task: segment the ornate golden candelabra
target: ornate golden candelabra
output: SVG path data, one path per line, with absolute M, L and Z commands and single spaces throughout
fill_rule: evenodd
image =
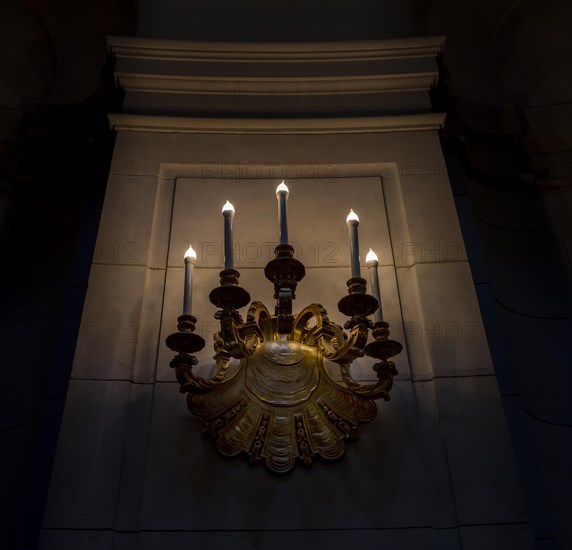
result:
M 309 466 L 315 454 L 331 461 L 343 456 L 346 440 L 356 440 L 359 423 L 372 421 L 376 413 L 375 399 L 388 400 L 396 370 L 391 358 L 402 350 L 401 344 L 389 338 L 389 323 L 379 320 L 375 323 L 368 319 L 379 307 L 378 299 L 366 293 L 366 280 L 354 276 L 348 280 L 348 295 L 339 300 L 338 309 L 349 318 L 343 327 L 329 321 L 326 310 L 319 304 L 310 304 L 295 316 L 291 311 L 297 285 L 305 275 L 305 267 L 294 256 L 294 248 L 286 243 L 275 247 L 275 258 L 265 266 L 265 275 L 274 285 L 277 304 L 273 316 L 261 302 L 252 301 L 245 321 L 237 311 L 251 302 L 249 293 L 238 285 L 239 271 L 228 268 L 220 272 L 220 285 L 209 294 L 210 301 L 219 308 L 215 315 L 221 330 L 214 335 L 216 371 L 210 379 L 194 376 L 193 367 L 198 361 L 192 354 L 202 349 L 206 342 L 194 332 L 196 320 L 190 313 L 178 317 L 178 331 L 165 339 L 168 347 L 178 353 L 169 365 L 174 368 L 182 393 L 188 393 L 187 403 L 190 411 L 203 419 L 205 433 L 216 438 L 216 447 L 223 456 L 234 456 L 244 451 L 253 463 L 263 459 L 270 470 L 277 473 L 288 473 L 299 459 Z M 379 360 L 373 367 L 377 375 L 377 382 L 363 385 L 352 378 L 350 366 L 352 361 L 364 354 Z M 332 379 L 325 368 L 325 359 L 339 364 L 343 385 Z M 240 359 L 239 368 L 228 376 L 230 358 Z M 367 344 L 370 329 L 374 339 Z

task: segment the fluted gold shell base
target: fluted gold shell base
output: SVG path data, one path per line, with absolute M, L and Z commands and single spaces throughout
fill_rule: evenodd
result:
M 309 465 L 316 454 L 328 460 L 340 459 L 345 449 L 344 441 L 356 439 L 358 424 L 373 420 L 376 414 L 376 405 L 373 400 L 361 398 L 335 382 L 326 374 L 324 359 L 319 349 L 299 342 L 289 341 L 270 341 L 261 343 L 250 357 L 242 359 L 237 373 L 230 379 L 206 393 L 188 393 L 189 410 L 204 420 L 204 432 L 216 438 L 217 451 L 226 456 L 235 456 L 242 452 L 249 455 L 252 463 L 263 460 L 272 472 L 285 473 L 291 470 L 298 459 Z

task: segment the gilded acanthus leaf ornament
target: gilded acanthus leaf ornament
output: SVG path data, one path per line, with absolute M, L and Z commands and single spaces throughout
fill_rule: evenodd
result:
M 189 315 L 179 317 L 179 331 L 167 337 L 167 345 L 179 354 L 171 361 L 182 393 L 188 393 L 187 401 L 190 411 L 203 419 L 204 433 L 215 438 L 217 450 L 224 456 L 248 455 L 251 463 L 264 460 L 269 470 L 276 473 L 288 473 L 298 460 L 309 466 L 316 455 L 330 461 L 343 456 L 346 441 L 356 440 L 359 424 L 373 420 L 376 414 L 376 398 L 388 400 L 396 370 L 389 358 L 401 352 L 401 344 L 389 339 L 388 323 L 381 321 L 374 323 L 367 318 L 378 308 L 378 300 L 365 293 L 366 281 L 356 276 L 348 281 L 348 295 L 339 302 L 339 310 L 350 317 L 344 328 L 329 321 L 327 313 L 320 304 L 311 304 L 294 316 L 292 306 L 296 285 L 305 276 L 304 266 L 293 257 L 293 248 L 285 243 L 276 247 L 275 258 L 266 266 L 265 275 L 275 285 L 276 311 L 273 316 L 261 302 L 252 302 L 245 321 L 237 311 L 251 300 L 249 294 L 238 285 L 239 273 L 232 268 L 221 271 L 221 285 L 211 292 L 210 300 L 221 309 L 214 315 L 220 322 L 220 331 L 215 334 L 215 350 L 216 372 L 209 380 L 195 376 L 192 369 L 197 360 L 191 355 L 204 347 L 204 340 L 194 333 L 195 318 Z M 351 361 L 365 354 L 379 359 L 374 368 L 378 376 L 375 383 L 362 385 L 351 377 Z M 326 359 L 339 365 L 343 383 L 336 382 L 325 369 Z M 228 375 L 230 358 L 240 359 L 239 367 L 232 375 Z M 370 328 L 375 339 L 367 344 Z

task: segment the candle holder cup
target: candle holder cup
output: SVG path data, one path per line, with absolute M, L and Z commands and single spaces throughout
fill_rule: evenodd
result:
M 348 295 L 342 298 L 338 304 L 338 310 L 345 315 L 352 318 L 352 320 L 362 320 L 375 312 L 378 308 L 379 304 L 376 298 L 366 293 L 367 284 L 365 279 L 358 277 L 352 277 L 347 281 L 348 291 Z M 372 322 L 368 320 L 368 326 L 373 326 Z M 344 328 L 351 328 L 349 325 Z M 353 321 L 348 321 L 347 324 Z
M 175 369 L 176 377 L 180 384 L 184 383 L 186 379 L 185 374 L 192 377 L 192 367 L 198 364 L 198 360 L 193 354 L 203 349 L 205 345 L 205 340 L 199 335 L 194 332 L 196 327 L 197 319 L 191 315 L 182 315 L 178 317 L 177 329 L 179 331 L 170 335 L 166 339 L 166 343 L 169 348 L 178 353 L 170 362 L 170 367 Z M 181 386 L 180 390 L 183 394 L 187 389 Z
M 243 288 L 238 285 L 238 281 L 240 274 L 236 269 L 225 269 L 219 273 L 220 281 L 220 285 L 211 291 L 209 295 L 209 300 L 216 306 L 224 310 L 236 310 L 247 305 L 250 301 L 250 294 Z
M 305 268 L 303 264 L 294 257 L 294 249 L 291 245 L 285 244 L 281 244 L 275 247 L 275 259 L 269 261 L 265 268 L 264 272 L 267 279 L 274 284 L 275 293 L 274 297 L 277 301 L 275 312 L 277 317 L 278 331 L 281 334 L 286 334 L 291 331 L 294 318 L 292 314 L 292 302 L 295 298 L 295 292 L 298 282 L 302 280 L 305 275 Z

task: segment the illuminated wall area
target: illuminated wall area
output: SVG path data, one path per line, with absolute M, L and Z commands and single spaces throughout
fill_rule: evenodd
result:
M 224 45 L 136 39 L 109 39 L 117 58 L 116 75 L 126 92 L 123 113 L 109 116 L 117 136 L 43 524 L 40 548 L 178 549 L 183 548 L 276 548 L 529 549 L 533 544 L 499 392 L 438 134 L 445 116 L 431 111 L 427 92 L 437 81 L 436 56 L 442 51 L 443 39 L 431 38 L 325 44 L 241 45 L 232 51 Z M 363 273 L 366 277 L 365 254 L 371 246 L 379 254 L 382 304 L 393 337 L 405 347 L 395 360 L 398 371 L 390 402 L 379 402 L 377 419 L 361 427 L 359 440 L 348 444 L 344 458 L 332 464 L 318 459 L 309 468 L 299 464 L 288 476 L 273 475 L 261 463 L 251 467 L 244 456 L 223 459 L 189 412 L 169 363 L 173 356 L 164 339 L 175 330 L 183 295 L 183 255 L 190 242 L 198 253 L 193 288 L 197 331 L 207 342 L 196 368 L 204 377 L 213 371 L 212 348 L 216 309 L 207 298 L 223 266 L 223 203 L 229 199 L 235 206 L 234 231 L 236 266 L 251 297 L 273 308 L 273 290 L 263 271 L 279 238 L 275 188 L 284 179 L 289 186 L 289 237 L 307 272 L 297 290 L 296 311 L 313 302 L 322 303 L 336 324 L 346 320 L 336 308 L 351 273 L 346 215 L 352 207 L 359 215 Z M 357 381 L 374 380 L 373 361 L 362 357 L 351 367 Z M 239 62 L 248 78 L 235 74 Z

